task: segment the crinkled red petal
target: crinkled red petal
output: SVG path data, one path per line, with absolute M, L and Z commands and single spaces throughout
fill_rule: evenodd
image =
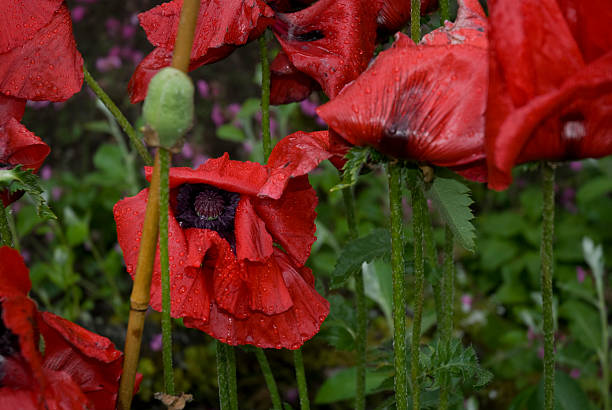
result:
M 286 311 L 294 305 L 290 294 L 283 279 L 283 274 L 279 266 L 274 257 L 270 257 L 266 261 L 260 262 L 245 262 L 245 266 L 247 274 L 246 279 L 246 284 L 249 294 L 249 306 L 252 311 L 257 311 L 269 315 L 275 315 Z
M 266 225 L 259 217 L 254 210 L 251 197 L 243 196 L 240 201 L 235 214 L 234 228 L 236 243 L 236 252 L 237 256 L 240 260 L 245 259 L 252 261 L 264 262 L 272 253 L 273 249 L 273 243 L 272 238 L 266 229 Z
M 411 2 L 404 0 L 381 0 L 382 4 L 377 19 L 377 23 L 389 32 L 395 32 L 400 29 L 405 25 L 411 21 Z M 420 8 L 421 16 L 435 9 L 437 5 L 437 0 L 421 0 Z
M 111 410 L 115 408 L 108 405 L 109 403 L 100 407 L 91 402 L 81 389 L 79 385 L 72 379 L 70 375 L 62 371 L 56 371 L 44 368 L 44 373 L 48 383 L 44 392 L 43 405 L 38 409 L 54 409 L 71 410 L 94 409 Z
M 4 124 L 8 119 L 13 118 L 20 121 L 23 116 L 25 110 L 26 102 L 25 100 L 11 97 L 0 94 L 0 124 Z
M 118 351 L 110 340 L 87 330 L 69 321 L 51 313 L 45 312 L 40 314 L 39 327 L 45 342 L 45 349 L 43 366 L 48 369 L 67 374 L 78 386 L 96 410 L 105 409 L 111 410 L 115 408 L 119 382 L 122 370 L 122 353 Z
M 0 261 L 3 261 L 0 265 L 0 298 L 14 296 L 26 296 L 31 288 L 31 282 L 29 276 L 29 271 L 24 262 L 23 258 L 17 250 L 7 246 L 4 246 L 0 248 Z
M 0 55 L 0 92 L 6 95 L 29 100 L 39 100 L 62 101 L 66 100 L 81 89 L 83 78 L 83 60 L 77 49 L 72 32 L 72 28 L 69 9 L 63 4 L 54 14 L 49 23 L 38 31 L 34 37 L 20 46 Z
M 277 14 L 277 22 L 274 26 L 274 31 L 284 51 L 297 69 L 315 79 L 330 98 L 334 98 L 346 84 L 356 78 L 367 66 L 373 54 L 376 37 L 376 14 L 378 10 L 378 2 L 370 0 L 319 0 L 306 9 L 293 13 Z
M 259 197 L 267 197 L 276 199 L 281 197 L 290 179 L 291 178 L 307 174 L 325 160 L 332 156 L 328 131 L 319 131 L 310 133 L 299 131 L 284 138 L 276 144 L 268 160 L 267 167 L 271 169 L 270 177 L 259 193 Z
M 267 315 L 262 313 L 254 312 L 245 319 L 238 319 L 224 311 L 214 303 L 211 309 L 210 319 L 206 322 L 197 319 L 187 318 L 183 321 L 186 326 L 200 329 L 218 340 L 232 345 L 249 344 L 265 348 L 278 348 L 297 349 L 307 340 L 315 335 L 329 312 L 329 303 L 316 292 L 311 281 L 312 277 L 309 269 L 304 267 L 296 269 L 290 261 L 288 257 L 279 250 L 275 250 L 273 258 L 282 272 L 283 279 L 293 302 L 293 307 L 282 313 L 274 315 Z
M 286 188 L 282 197 L 277 200 L 259 198 L 253 202 L 258 215 L 265 223 L 268 230 L 276 242 L 280 244 L 291 257 L 297 266 L 303 266 L 310 254 L 312 245 L 316 239 L 315 234 L 316 228 L 315 224 L 317 199 L 316 193 L 308 181 L 308 176 L 303 175 L 291 179 Z
M 0 408 L 5 409 L 37 410 L 39 409 L 37 401 L 37 393 L 31 390 L 21 390 L 8 387 L 0 387 Z
M 301 101 L 307 98 L 315 89 L 319 88 L 318 84 L 310 77 L 296 69 L 290 61 L 286 54 L 281 50 L 272 62 L 270 66 L 271 75 L 270 78 L 270 103 L 274 105 L 278 105 Z
M 13 165 L 22 164 L 25 169 L 32 169 L 35 173 L 39 169 L 47 156 L 50 152 L 49 146 L 14 118 L 10 118 L 2 125 L 0 125 L 0 161 L 6 163 Z
M 47 25 L 53 16 L 54 12 L 61 6 L 64 0 L 4 0 L 0 5 L 0 53 L 4 53 L 32 39 L 40 29 Z
M 392 156 L 445 167 L 461 167 L 476 163 L 484 158 L 484 117 L 486 100 L 487 70 L 487 50 L 466 44 L 438 45 L 412 45 L 407 41 L 400 41 L 391 49 L 381 53 L 373 64 L 353 83 L 345 88 L 339 96 L 316 110 L 329 126 L 354 145 L 370 145 Z

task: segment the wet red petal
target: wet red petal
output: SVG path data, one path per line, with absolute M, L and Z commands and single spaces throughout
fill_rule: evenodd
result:
M 34 37 L 20 46 L 0 55 L 0 93 L 10 96 L 31 100 L 64 101 L 81 89 L 83 78 L 83 60 L 77 49 L 72 33 L 72 28 L 69 9 L 63 4 L 54 14 L 49 23 L 38 31 Z
M 282 252 L 275 250 L 273 257 L 282 273 L 284 282 L 288 290 L 294 305 L 288 311 L 275 315 L 270 315 L 254 312 L 245 319 L 238 319 L 228 314 L 213 304 L 211 311 L 210 319 L 206 322 L 196 319 L 186 318 L 183 323 L 189 327 L 195 327 L 224 342 L 232 345 L 245 344 L 250 344 L 266 348 L 278 348 L 297 349 L 307 340 L 316 334 L 329 311 L 329 303 L 320 296 L 309 281 L 310 277 L 310 272 L 308 268 L 296 269 Z
M 298 266 L 302 266 L 309 257 L 312 245 L 316 239 L 314 234 L 316 230 L 315 224 L 317 197 L 306 176 L 302 176 L 291 179 L 282 197 L 277 200 L 261 198 L 254 201 L 255 211 L 265 223 L 268 231 L 272 236 L 292 258 Z
M 274 105 L 287 104 L 293 102 L 301 101 L 307 98 L 315 89 L 319 88 L 318 85 L 312 78 L 296 69 L 290 61 L 286 54 L 281 50 L 270 65 L 271 75 L 270 103 Z
M 315 79 L 330 98 L 335 97 L 345 84 L 355 79 L 367 66 L 373 54 L 376 36 L 376 13 L 378 9 L 378 3 L 370 0 L 319 0 L 306 9 L 294 13 L 277 14 L 277 22 L 274 27 L 275 33 L 284 51 L 297 69 Z
M 238 259 L 245 259 L 262 262 L 272 254 L 273 247 L 272 238 L 266 229 L 265 223 L 261 220 L 254 210 L 251 198 L 247 197 L 242 197 L 236 210 L 234 225 L 235 227 L 236 247 L 236 251 Z
M 0 387 L 0 408 L 5 409 L 37 410 L 39 408 L 37 405 L 37 396 L 35 392 L 30 390 L 18 390 L 8 387 Z
M 390 32 L 395 32 L 400 29 L 410 21 L 411 17 L 411 2 L 406 0 L 382 0 L 382 6 L 378 14 L 377 20 L 378 24 Z M 425 15 L 428 12 L 433 10 L 437 5 L 437 0 L 421 0 L 420 11 L 421 9 L 421 15 Z
M 13 118 L 20 121 L 23 116 L 26 104 L 26 100 L 5 96 L 0 93 L 0 124 L 4 124 L 8 119 Z
M 9 118 L 7 122 L 0 126 L 0 161 L 6 163 L 13 165 L 21 164 L 27 169 L 31 169 L 37 172 L 47 156 L 50 152 L 50 148 L 41 139 L 25 128 L 25 126 L 13 118 Z
M 283 279 L 282 272 L 275 258 L 272 257 L 262 263 L 256 262 L 246 262 L 246 269 L 248 273 L 246 280 L 249 293 L 249 306 L 251 310 L 260 312 L 269 315 L 275 315 L 286 311 L 293 306 L 293 302 L 288 290 Z
M 31 283 L 28 269 L 25 265 L 22 257 L 18 251 L 7 246 L 0 247 L 0 261 L 3 261 L 0 265 L 0 298 L 12 296 L 26 296 L 31 288 Z
M 0 53 L 4 53 L 18 46 L 22 45 L 27 41 L 32 39 L 40 29 L 47 25 L 53 16 L 54 12 L 59 8 L 64 0 L 4 0 L 0 6 Z
M 51 409 L 80 410 L 90 408 L 106 410 L 114 409 L 114 407 L 108 406 L 109 402 L 103 403 L 107 405 L 91 407 L 95 403 L 91 403 L 76 382 L 72 379 L 70 375 L 62 371 L 56 371 L 48 369 L 44 369 L 45 378 L 49 381 L 44 392 L 44 406 L 39 408 Z
M 43 366 L 47 369 L 68 374 L 96 409 L 115 409 L 119 380 L 122 370 L 122 353 L 118 351 L 110 340 L 89 331 L 67 320 L 48 312 L 44 312 L 40 316 L 39 324 L 41 333 L 45 341 L 45 349 Z

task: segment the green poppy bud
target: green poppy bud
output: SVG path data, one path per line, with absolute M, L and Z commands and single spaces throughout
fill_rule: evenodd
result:
M 194 86 L 189 76 L 177 69 L 170 67 L 166 67 L 159 71 L 150 81 L 146 98 L 143 107 L 143 115 L 146 125 L 152 128 L 157 134 L 160 146 L 169 149 L 176 145 L 185 134 L 193 126 L 194 108 Z

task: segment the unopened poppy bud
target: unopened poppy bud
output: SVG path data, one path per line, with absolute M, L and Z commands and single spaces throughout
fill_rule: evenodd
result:
M 157 134 L 160 146 L 169 149 L 176 145 L 185 134 L 193 126 L 194 108 L 194 87 L 190 77 L 178 69 L 168 67 L 159 71 L 150 81 L 146 98 L 143 107 L 143 115 L 146 125 L 152 128 Z

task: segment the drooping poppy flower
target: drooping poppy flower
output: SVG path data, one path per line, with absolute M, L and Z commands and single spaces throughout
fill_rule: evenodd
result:
M 460 1 L 457 21 L 433 31 L 416 46 L 405 34 L 398 33 L 393 47 L 381 53 L 365 72 L 352 83 L 345 87 L 336 98 L 318 108 L 317 112 L 332 128 L 353 145 L 370 145 L 391 156 L 444 167 L 448 167 L 470 179 L 482 182 L 486 177 L 484 146 L 484 122 L 487 76 L 486 16 L 477 0 Z
M 249 344 L 263 347 L 296 349 L 317 333 L 329 310 L 329 303 L 314 290 L 314 278 L 309 268 L 304 266 L 315 240 L 315 207 L 318 199 L 305 174 L 329 156 L 327 132 L 305 134 L 300 132 L 284 138 L 274 149 L 267 165 L 230 160 L 227 154 L 219 158 L 209 160 L 198 168 L 170 168 L 169 246 L 171 301 L 171 315 L 176 318 L 183 317 L 185 326 L 197 328 L 230 345 Z M 135 196 L 121 200 L 114 207 L 118 238 L 128 270 L 132 275 L 136 265 L 148 192 L 147 188 Z M 159 257 L 158 253 L 151 288 L 151 307 L 161 310 L 161 287 Z M 301 150 L 289 149 L 288 144 L 294 143 L 299 136 Z M 150 177 L 151 169 L 146 168 L 146 176 Z
M 0 5 L 0 93 L 12 97 L 30 100 L 64 101 L 81 89 L 83 78 L 83 60 L 77 49 L 72 33 L 72 25 L 69 11 L 62 0 L 4 0 Z
M 18 252 L 10 247 L 1 247 L 0 252 L 0 325 L 0 409 L 34 409 L 49 408 L 76 409 L 89 408 L 99 410 L 114 409 L 122 366 L 122 353 L 114 348 L 109 340 L 51 313 L 38 311 L 34 302 L 27 297 L 31 284 L 27 268 Z
M 543 0 L 536 5 L 529 1 L 496 0 L 489 5 L 491 26 L 490 39 L 491 43 L 486 145 L 489 171 L 489 186 L 494 189 L 505 189 L 512 181 L 511 170 L 515 164 L 538 160 L 560 161 L 592 157 L 596 158 L 612 154 L 612 39 L 608 27 L 612 17 L 612 10 L 607 0 L 582 1 L 576 0 Z
M 38 137 L 26 129 L 20 122 L 24 112 L 25 106 L 25 100 L 18 99 L 4 96 L 0 93 L 0 169 L 11 169 L 21 163 L 25 169 L 30 169 L 37 172 L 46 157 L 50 151 L 49 147 Z M 9 194 L 6 189 L 0 192 L 0 197 L 5 207 L 20 197 L 22 193 L 17 193 Z

